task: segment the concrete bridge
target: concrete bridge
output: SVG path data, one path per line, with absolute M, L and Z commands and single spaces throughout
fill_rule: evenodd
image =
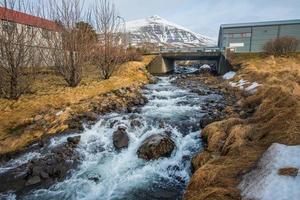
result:
M 197 52 L 174 52 L 156 53 L 157 57 L 148 65 L 148 71 L 152 74 L 165 74 L 174 71 L 175 65 L 175 61 L 195 60 L 204 61 L 214 61 L 216 66 L 216 70 L 219 75 L 223 74 L 229 71 L 229 67 L 224 55 L 220 52 L 203 52 L 199 51 Z

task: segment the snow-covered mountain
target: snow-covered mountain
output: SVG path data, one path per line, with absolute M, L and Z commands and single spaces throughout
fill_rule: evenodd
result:
M 158 16 L 153 16 L 146 19 L 142 19 L 138 20 L 130 21 L 126 23 L 126 28 L 130 35 L 130 40 L 133 45 L 139 45 L 145 43 L 151 43 L 164 46 L 173 47 L 193 47 L 208 46 L 212 46 L 216 45 L 216 41 L 209 37 L 201 35 L 202 34 L 195 33 L 181 26 L 174 23 L 168 21 Z

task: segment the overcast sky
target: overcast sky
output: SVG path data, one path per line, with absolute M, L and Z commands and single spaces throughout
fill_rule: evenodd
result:
M 154 15 L 158 15 L 168 20 L 176 23 L 192 30 L 193 31 L 209 36 L 217 38 L 220 23 L 227 23 L 245 22 L 258 21 L 272 20 L 295 19 L 300 19 L 300 0 L 113 0 L 116 5 L 120 14 L 127 20 L 131 20 L 145 18 Z M 86 0 L 92 2 L 95 0 Z

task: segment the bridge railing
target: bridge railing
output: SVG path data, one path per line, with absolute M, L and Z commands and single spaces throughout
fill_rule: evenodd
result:
M 189 47 L 181 48 L 162 48 L 164 47 L 161 48 L 159 53 L 163 53 L 180 52 L 221 52 L 221 49 L 218 47 L 193 47 L 187 48 Z

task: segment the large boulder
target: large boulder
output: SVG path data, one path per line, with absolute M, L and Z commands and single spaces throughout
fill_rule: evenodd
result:
M 113 143 L 116 149 L 120 150 L 124 148 L 127 148 L 128 147 L 129 139 L 128 135 L 126 131 L 126 127 L 123 127 L 122 126 L 118 127 L 118 131 L 117 129 L 113 134 Z
M 145 139 L 142 144 L 139 148 L 137 152 L 139 158 L 141 158 L 145 160 L 154 160 L 158 159 L 162 157 L 169 157 L 174 149 L 175 147 L 175 145 L 173 141 L 168 136 L 159 134 L 155 134 L 157 135 L 153 135 Z

